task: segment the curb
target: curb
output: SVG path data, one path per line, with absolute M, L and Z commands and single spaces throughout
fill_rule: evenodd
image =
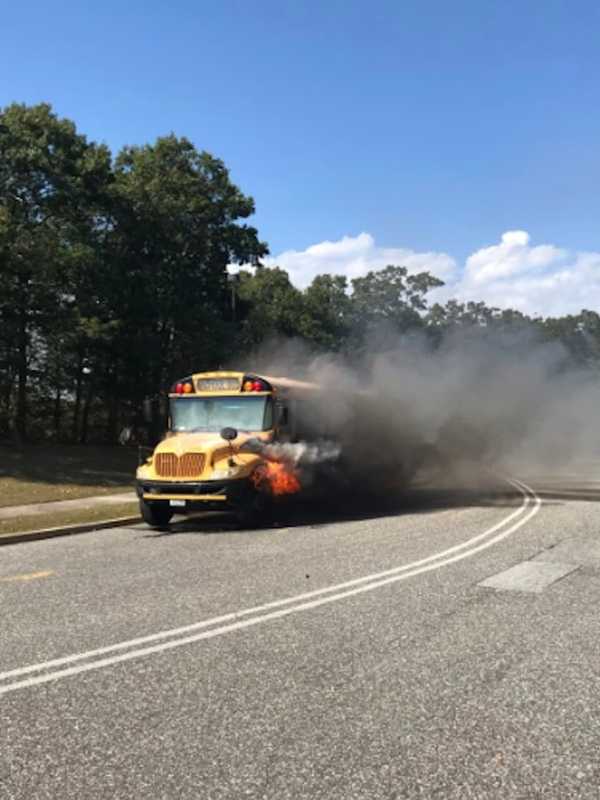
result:
M 141 521 L 141 517 L 138 515 L 135 516 L 123 517 L 102 521 L 75 524 L 37 530 L 23 531 L 12 533 L 0 534 L 0 546 L 61 536 L 65 536 L 113 527 L 121 527 L 136 523 Z

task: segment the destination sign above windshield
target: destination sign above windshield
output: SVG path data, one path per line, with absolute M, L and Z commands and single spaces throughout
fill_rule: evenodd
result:
M 230 377 L 232 378 L 200 378 L 196 380 L 196 392 L 202 392 L 238 391 L 240 388 L 240 380 L 237 378 Z

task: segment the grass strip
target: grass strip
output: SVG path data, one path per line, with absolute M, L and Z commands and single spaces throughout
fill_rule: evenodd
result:
M 133 448 L 88 446 L 46 445 L 27 445 L 17 449 L 0 444 L 0 507 L 80 498 L 131 491 L 137 463 L 137 451 Z
M 6 507 L 20 505 L 76 499 L 112 494 L 127 493 L 133 490 L 131 478 L 126 484 L 110 486 L 98 485 L 57 484 L 40 482 L 33 483 L 9 478 L 0 479 L 0 507 Z
M 139 513 L 139 507 L 136 501 L 119 504 L 113 504 L 99 508 L 79 509 L 66 512 L 58 512 L 43 514 L 17 516 L 9 519 L 0 520 L 0 537 L 4 534 L 8 534 L 70 525 L 83 524 L 90 522 L 101 522 L 122 517 L 135 516 Z

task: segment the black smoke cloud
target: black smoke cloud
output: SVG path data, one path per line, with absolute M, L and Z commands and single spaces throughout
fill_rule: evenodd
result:
M 320 385 L 320 393 L 298 408 L 300 439 L 319 440 L 331 471 L 332 441 L 339 445 L 338 467 L 353 481 L 372 486 L 393 475 L 404 484 L 422 472 L 477 477 L 487 470 L 517 473 L 564 468 L 577 459 L 592 457 L 598 450 L 600 385 L 594 372 L 575 368 L 561 343 L 543 341 L 534 327 L 515 330 L 469 329 L 448 334 L 434 347 L 426 335 L 385 338 L 379 333 L 374 344 L 353 357 L 336 354 L 312 354 L 298 341 L 270 341 L 249 360 L 258 373 L 308 380 Z M 318 451 L 310 450 L 312 467 L 319 463 Z M 305 467 L 300 453 L 295 461 Z

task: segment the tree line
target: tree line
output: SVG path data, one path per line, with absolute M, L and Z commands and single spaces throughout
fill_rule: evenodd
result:
M 443 283 L 427 272 L 411 274 L 401 265 L 392 265 L 348 282 L 342 275 L 318 275 L 304 291 L 294 286 L 284 269 L 260 265 L 269 248 L 247 221 L 254 212 L 254 201 L 234 184 L 223 161 L 172 134 L 140 146 L 125 146 L 114 156 L 106 145 L 87 140 L 72 121 L 58 117 L 48 104 L 29 106 L 14 103 L 0 110 L 0 438 L 73 441 L 115 441 L 122 426 L 139 423 L 144 403 L 185 373 L 245 362 L 249 354 L 270 337 L 300 338 L 312 351 L 358 352 L 379 335 L 409 336 L 419 330 L 435 345 L 449 331 L 460 329 L 487 332 L 499 327 L 534 326 L 542 337 L 561 341 L 575 362 L 596 369 L 600 358 L 600 316 L 591 310 L 574 316 L 531 320 L 516 311 L 493 309 L 481 303 L 428 304 L 428 294 Z M 229 264 L 253 266 L 230 275 Z

